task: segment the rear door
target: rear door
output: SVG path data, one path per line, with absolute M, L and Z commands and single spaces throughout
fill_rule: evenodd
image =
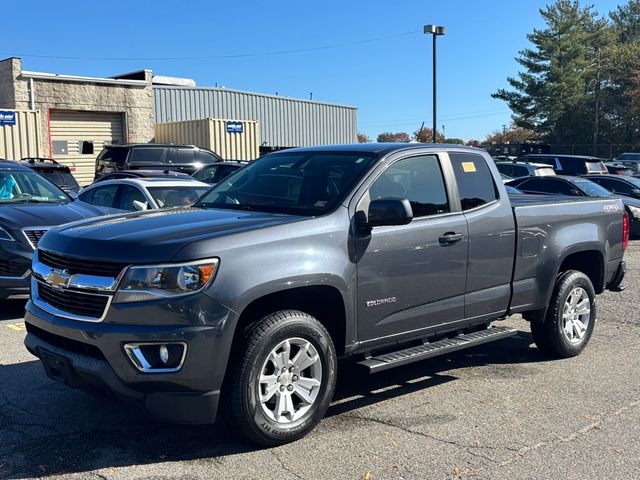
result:
M 459 207 L 455 192 L 451 169 L 446 154 L 413 154 L 392 159 L 362 194 L 356 206 L 356 212 L 366 212 L 370 201 L 377 198 L 393 197 L 409 199 L 415 217 L 409 225 L 372 228 L 371 233 L 354 233 L 355 261 L 357 265 L 358 287 L 358 339 L 364 341 L 407 334 L 415 336 L 441 325 L 463 319 L 468 242 L 467 237 L 467 222 Z M 458 241 L 447 242 L 453 235 L 458 235 Z
M 515 224 L 510 203 L 506 195 L 501 199 L 498 187 L 486 160 L 482 155 L 468 152 L 450 152 L 449 156 L 457 184 L 461 207 L 467 222 L 468 236 L 468 253 L 465 298 L 465 318 L 469 319 L 488 318 L 492 319 L 505 313 L 508 307 L 511 291 L 511 282 L 515 250 Z

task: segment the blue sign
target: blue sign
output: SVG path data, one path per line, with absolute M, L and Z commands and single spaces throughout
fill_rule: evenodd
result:
M 244 127 L 243 122 L 235 121 L 227 121 L 226 124 L 226 129 L 227 133 L 243 133 L 244 131 Z
M 16 113 L 11 111 L 0 111 L 0 125 L 15 125 L 16 123 Z

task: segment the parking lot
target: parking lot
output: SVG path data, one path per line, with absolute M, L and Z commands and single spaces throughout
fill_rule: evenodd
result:
M 0 315 L 0 478 L 25 478 L 55 475 L 59 478 L 299 478 L 368 479 L 391 478 L 637 478 L 640 467 L 640 316 L 637 309 L 640 296 L 640 244 L 635 244 L 627 251 L 628 273 L 624 293 L 606 293 L 599 298 L 598 324 L 590 345 L 580 357 L 553 362 L 542 356 L 532 344 L 527 323 L 516 317 L 506 321 L 521 331 L 515 337 L 451 355 L 370 376 L 361 375 L 350 363 L 341 364 L 337 394 L 325 420 L 313 433 L 299 442 L 272 449 L 260 449 L 231 437 L 221 426 L 194 427 L 159 424 L 138 412 L 60 385 L 46 378 L 40 364 L 23 347 L 22 301 L 1 304 Z

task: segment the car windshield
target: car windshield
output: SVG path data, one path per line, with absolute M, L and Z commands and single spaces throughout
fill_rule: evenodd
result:
M 167 187 L 148 187 L 147 190 L 160 208 L 169 208 L 181 206 L 189 206 L 196 202 L 208 189 L 208 187 L 199 186 L 195 187 L 187 186 L 169 186 Z
M 78 186 L 77 182 L 71 173 L 63 170 L 50 170 L 49 169 L 38 172 L 42 175 L 57 185 L 61 187 L 71 188 Z
M 310 216 L 321 215 L 334 209 L 342 200 L 375 159 L 376 155 L 351 152 L 293 152 L 268 155 L 244 167 L 212 188 L 195 206 L 206 208 L 216 208 L 250 210 Z
M 616 160 L 635 160 L 640 161 L 640 153 L 625 153 L 618 156 Z
M 574 181 L 575 185 L 581 190 L 589 196 L 594 197 L 609 197 L 613 195 L 610 191 L 607 190 L 603 187 L 589 180 L 583 179 L 579 179 Z
M 0 204 L 13 203 L 55 203 L 57 204 L 69 202 L 69 197 L 58 187 L 34 171 L 2 171 L 0 174 Z

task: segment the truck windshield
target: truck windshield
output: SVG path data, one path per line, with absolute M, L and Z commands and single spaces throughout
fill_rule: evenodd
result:
M 0 204 L 31 203 L 67 203 L 70 199 L 61 189 L 37 173 L 32 171 L 5 171 L 0 173 Z
M 311 216 L 324 214 L 334 209 L 374 162 L 376 155 L 353 152 L 293 152 L 268 155 L 251 163 L 215 186 L 196 203 L 195 207 L 250 210 Z

